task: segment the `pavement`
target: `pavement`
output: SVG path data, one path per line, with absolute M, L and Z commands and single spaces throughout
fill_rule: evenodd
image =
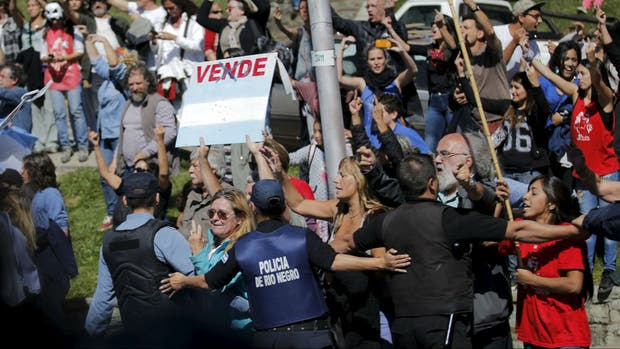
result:
M 76 150 L 68 163 L 62 163 L 60 160 L 62 153 L 61 152 L 51 153 L 47 153 L 50 157 L 56 168 L 56 175 L 59 176 L 73 171 L 77 169 L 84 168 L 92 168 L 96 169 L 97 166 L 94 153 L 91 151 L 88 158 L 86 162 L 78 162 L 78 154 Z

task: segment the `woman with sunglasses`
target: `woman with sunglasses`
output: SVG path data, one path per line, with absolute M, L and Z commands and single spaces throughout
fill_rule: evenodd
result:
M 592 295 L 592 280 L 589 266 L 586 261 L 587 249 L 584 241 L 577 239 L 565 239 L 538 243 L 521 243 L 519 251 L 523 260 L 523 268 L 517 269 L 517 279 L 518 283 L 517 304 L 516 331 L 519 340 L 523 341 L 525 349 L 548 348 L 588 348 L 592 342 L 585 305 L 586 300 Z M 578 215 L 578 208 L 573 202 L 570 191 L 558 177 L 538 176 L 531 181 L 527 192 L 523 198 L 524 205 L 523 218 L 545 224 L 570 225 L 571 220 Z M 515 253 L 512 242 L 500 242 L 500 251 L 507 253 Z M 508 188 L 502 183 L 497 190 L 498 197 L 504 198 L 508 192 Z
M 196 276 L 205 274 L 214 267 L 233 246 L 240 237 L 255 229 L 254 217 L 247 201 L 245 193 L 233 188 L 223 188 L 213 195 L 213 200 L 207 212 L 211 225 L 204 238 L 201 226 L 193 222 L 189 241 L 192 254 L 190 258 L 195 267 Z M 205 301 L 208 314 L 218 314 L 214 316 L 210 316 L 206 321 L 210 329 L 219 328 L 225 334 L 229 329 L 238 330 L 233 332 L 234 336 L 243 335 L 249 335 L 252 327 L 250 316 L 247 289 L 240 272 L 224 287 L 205 295 Z
M 379 257 L 385 255 L 385 248 L 380 248 L 369 251 L 350 250 L 353 239 L 353 233 L 371 220 L 374 214 L 388 210 L 371 193 L 367 182 L 359 167 L 358 161 L 352 157 L 345 158 L 340 162 L 338 176 L 335 181 L 336 185 L 336 199 L 328 200 L 305 200 L 290 181 L 288 174 L 284 171 L 275 154 L 269 155 L 269 148 L 264 148 L 275 175 L 282 184 L 287 203 L 293 211 L 303 216 L 330 221 L 333 225 L 329 244 L 338 252 L 364 257 Z M 367 272 L 335 272 L 326 274 L 327 286 L 327 301 L 335 321 L 340 322 L 345 348 L 381 344 L 379 305 L 384 298 L 378 291 L 381 287 L 381 277 Z
M 157 143 L 157 164 L 153 164 L 146 161 L 146 159 L 140 159 L 135 162 L 133 168 L 133 172 L 144 172 L 148 171 L 156 173 L 159 182 L 160 190 L 159 189 L 160 199 L 157 205 L 156 203 L 154 217 L 160 219 L 165 219 L 166 215 L 167 205 L 172 193 L 172 184 L 169 177 L 168 170 L 168 158 L 166 154 L 166 149 L 164 141 L 164 131 L 163 127 L 159 126 L 154 129 L 155 138 Z M 115 161 L 108 167 L 101 149 L 99 135 L 96 131 L 90 131 L 88 137 L 92 145 L 100 175 L 101 181 L 105 181 L 112 190 L 120 197 L 122 198 L 123 178 L 117 175 L 114 169 L 116 166 Z M 112 222 L 112 226 L 102 226 L 102 232 L 110 228 L 115 228 L 124 221 L 131 210 L 127 207 L 123 205 L 122 200 L 117 200 L 113 210 Z

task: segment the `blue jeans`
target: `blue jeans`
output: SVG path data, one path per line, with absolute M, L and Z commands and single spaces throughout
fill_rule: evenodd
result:
M 55 121 L 58 132 L 58 136 L 59 142 L 62 148 L 66 148 L 71 147 L 71 143 L 69 139 L 66 117 L 67 117 L 67 113 L 65 105 L 65 98 L 68 100 L 69 110 L 74 119 L 75 127 L 75 132 L 74 136 L 79 148 L 88 148 L 87 129 L 86 121 L 83 114 L 81 98 L 81 86 L 79 86 L 72 90 L 66 91 L 50 90 L 50 94 L 52 101 L 52 105 L 55 117 Z
M 104 179 L 100 176 L 104 198 L 106 205 L 107 216 L 113 216 L 114 210 L 118 197 L 114 190 L 107 183 Z M 105 162 L 109 166 L 114 157 L 114 153 L 118 144 L 118 138 L 111 139 L 102 139 L 100 142 L 100 146 Z
M 587 190 L 580 180 L 576 180 L 575 186 L 579 203 L 581 213 L 586 214 L 591 210 L 598 207 L 603 207 L 609 205 L 609 203 L 599 198 Z M 604 269 L 615 270 L 616 268 L 617 241 L 612 240 L 605 238 L 604 245 Z M 588 259 L 591 271 L 593 269 L 595 250 L 597 239 L 597 235 L 593 235 L 586 241 L 588 250 Z M 620 172 L 615 172 L 601 177 L 603 179 L 613 181 L 620 181 Z
M 429 101 L 429 105 L 425 120 L 425 142 L 431 152 L 435 151 L 438 143 L 441 138 L 445 134 L 446 128 L 450 123 L 454 114 L 449 107 L 449 95 L 445 94 L 431 93 Z

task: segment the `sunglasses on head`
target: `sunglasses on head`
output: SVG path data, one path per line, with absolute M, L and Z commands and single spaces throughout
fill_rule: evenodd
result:
M 219 209 L 217 210 L 213 209 L 209 209 L 207 212 L 209 219 L 213 219 L 213 217 L 217 214 L 218 217 L 223 220 L 227 220 L 231 214 L 223 210 Z

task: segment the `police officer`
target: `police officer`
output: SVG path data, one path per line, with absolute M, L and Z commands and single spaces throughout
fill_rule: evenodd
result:
M 124 329 L 133 335 L 142 331 L 153 330 L 147 337 L 155 339 L 158 332 L 152 326 L 161 324 L 178 309 L 178 302 L 185 300 L 181 297 L 174 302 L 159 291 L 159 281 L 172 272 L 177 271 L 186 275 L 193 275 L 194 267 L 189 258 L 191 251 L 186 239 L 166 222 L 158 220 L 153 217 L 155 207 L 159 200 L 157 177 L 147 172 L 139 172 L 129 175 L 123 182 L 123 204 L 129 207 L 132 213 L 127 216 L 126 220 L 115 229 L 105 233 L 100 253 L 97 287 L 86 318 L 85 329 L 92 336 L 101 335 L 106 330 L 111 318 L 116 298 L 121 315 Z
M 334 271 L 353 270 L 387 270 L 404 272 L 401 268 L 410 264 L 408 255 L 394 255 L 395 251 L 390 249 L 385 258 L 361 258 L 335 252 L 330 246 L 322 242 L 316 234 L 307 229 L 292 226 L 281 221 L 281 216 L 286 207 L 283 190 L 277 181 L 270 179 L 257 181 L 254 185 L 250 200 L 257 216 L 258 228 L 240 238 L 233 247 L 209 273 L 189 278 L 179 273 L 171 274 L 170 278 L 162 281 L 161 291 L 174 293 L 186 286 L 215 289 L 225 286 L 240 270 L 247 285 L 252 318 L 256 331 L 252 342 L 253 347 L 321 348 L 333 346 L 327 318 L 328 309 L 325 302 L 323 293 L 317 281 L 313 267 Z

